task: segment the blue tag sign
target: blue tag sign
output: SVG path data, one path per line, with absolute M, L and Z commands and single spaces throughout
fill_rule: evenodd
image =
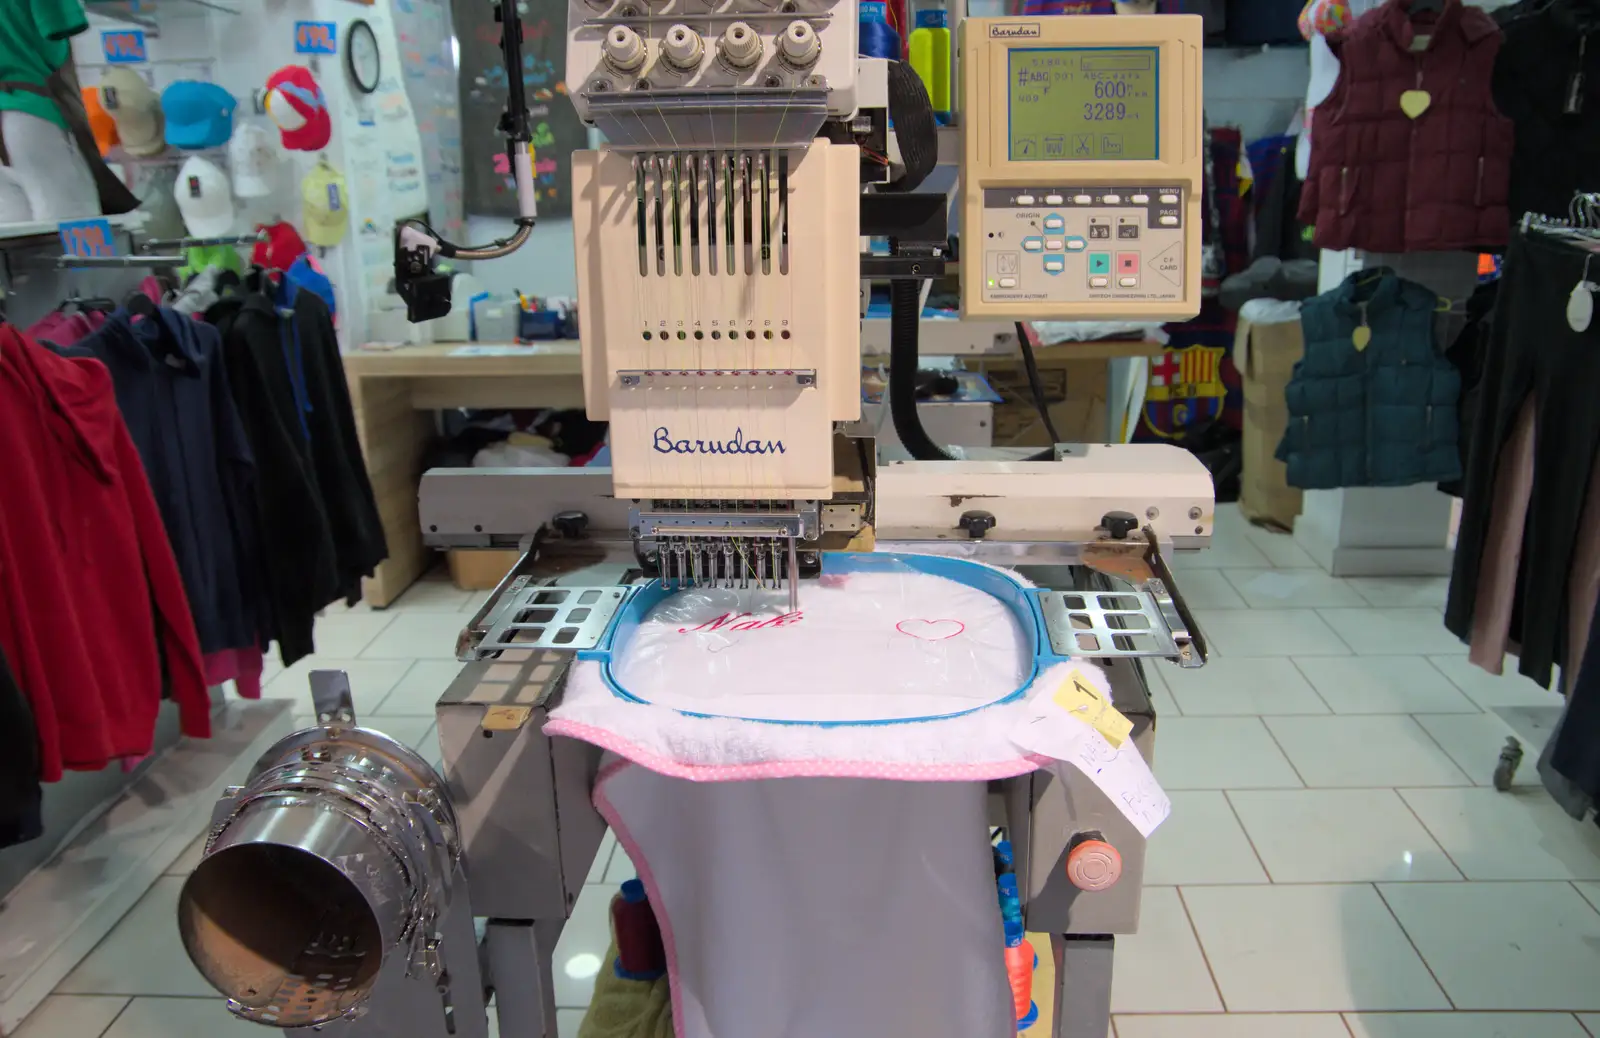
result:
M 102 31 L 102 47 L 104 56 L 108 64 L 123 64 L 142 63 L 149 60 L 145 35 L 142 30 L 132 29 Z
M 63 222 L 57 225 L 64 252 L 73 257 L 88 258 L 111 257 L 116 255 L 116 245 L 112 228 L 108 220 L 100 218 Z
M 296 21 L 294 29 L 294 51 L 298 54 L 323 55 L 337 55 L 337 26 L 335 22 L 319 21 Z

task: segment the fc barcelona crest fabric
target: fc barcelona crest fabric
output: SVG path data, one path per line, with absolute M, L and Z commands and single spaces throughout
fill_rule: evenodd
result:
M 1152 360 L 1145 405 L 1145 421 L 1158 436 L 1176 436 L 1189 427 L 1212 420 L 1221 414 L 1226 394 L 1220 370 L 1226 352 L 1220 347 L 1198 345 L 1167 353 Z
M 1210 298 L 1202 302 L 1201 314 L 1190 321 L 1165 325 L 1170 340 L 1166 354 L 1150 359 L 1150 371 L 1142 417 L 1132 439 L 1144 442 L 1175 441 L 1216 421 L 1237 430 L 1242 420 L 1242 392 L 1239 377 L 1231 358 L 1237 315 Z

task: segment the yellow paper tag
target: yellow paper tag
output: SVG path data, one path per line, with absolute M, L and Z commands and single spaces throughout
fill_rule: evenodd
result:
M 1131 732 L 1132 722 L 1115 709 L 1109 700 L 1105 699 L 1081 673 L 1074 669 L 1054 694 L 1053 700 L 1059 707 L 1095 728 L 1113 748 L 1120 748 Z
M 1404 91 L 1400 96 L 1400 106 L 1403 112 L 1411 119 L 1416 119 L 1431 106 L 1431 95 L 1428 91 L 1417 89 Z
M 1352 340 L 1355 347 L 1358 351 L 1364 350 L 1370 343 L 1372 336 L 1370 326 L 1362 325 L 1355 328 L 1352 333 Z

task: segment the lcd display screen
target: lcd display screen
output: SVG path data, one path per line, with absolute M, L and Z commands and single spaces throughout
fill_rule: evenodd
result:
M 1159 47 L 1016 48 L 1009 49 L 1009 158 L 1013 161 L 1091 161 L 1154 160 L 1159 158 Z

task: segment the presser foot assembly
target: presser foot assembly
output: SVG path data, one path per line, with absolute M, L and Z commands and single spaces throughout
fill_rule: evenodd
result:
M 660 501 L 630 509 L 629 525 L 636 555 L 644 575 L 658 577 L 666 588 L 676 591 L 699 587 L 788 590 L 791 611 L 798 609 L 800 579 L 818 574 L 821 560 L 815 545 L 820 527 L 818 502 L 716 502 Z

